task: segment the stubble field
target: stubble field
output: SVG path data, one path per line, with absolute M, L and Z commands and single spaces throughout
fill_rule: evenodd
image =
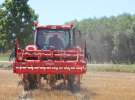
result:
M 56 89 L 52 90 L 45 88 L 37 90 L 31 91 L 31 99 L 29 100 L 135 100 L 135 75 L 134 73 L 130 73 L 106 72 L 95 72 L 88 70 L 88 72 L 83 77 L 83 79 L 81 83 L 81 88 L 80 92 L 77 92 L 73 93 L 68 90 L 58 90 Z M 20 96 L 22 95 L 23 91 L 22 86 L 20 85 L 18 86 L 19 77 L 17 75 L 13 74 L 12 70 L 0 70 L 0 100 L 20 100 Z

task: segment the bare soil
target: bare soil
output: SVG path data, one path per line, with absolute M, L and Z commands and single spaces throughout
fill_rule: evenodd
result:
M 68 90 L 58 90 L 56 89 L 52 90 L 45 88 L 37 90 L 32 91 L 31 98 L 30 100 L 135 100 L 135 74 L 133 73 L 126 73 L 108 72 L 92 72 L 88 71 L 86 75 L 83 76 L 83 79 L 81 84 L 81 88 L 80 92 L 77 92 L 73 93 Z M 18 86 L 19 78 L 16 74 L 13 74 L 12 70 L 0 70 L 0 100 L 20 100 L 19 97 L 20 96 L 22 95 L 22 90 L 23 92 L 22 86 Z M 26 100 L 28 99 L 23 99 Z

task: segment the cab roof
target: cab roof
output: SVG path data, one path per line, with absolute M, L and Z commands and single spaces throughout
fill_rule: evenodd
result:
M 45 26 L 41 25 L 37 25 L 37 27 L 35 28 L 40 29 L 57 29 L 55 30 L 60 29 L 73 29 L 74 27 L 74 25 L 43 25 Z

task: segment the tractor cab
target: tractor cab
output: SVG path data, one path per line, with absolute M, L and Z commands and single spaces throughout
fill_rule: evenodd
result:
M 72 48 L 74 45 L 75 47 L 75 27 L 74 29 L 73 25 L 50 25 L 46 26 L 39 26 L 38 25 L 37 30 L 35 34 L 35 43 L 38 48 L 44 50 L 51 50 L 49 49 L 58 50 L 66 50 Z
M 71 40 L 70 39 L 71 37 L 70 30 L 58 29 L 53 29 L 49 28 L 51 29 L 42 28 L 38 28 L 37 30 L 36 39 L 36 44 L 39 49 L 48 50 L 50 49 L 61 50 L 67 49 L 71 44 Z

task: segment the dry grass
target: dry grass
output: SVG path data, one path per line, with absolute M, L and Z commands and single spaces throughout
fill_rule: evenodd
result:
M 38 91 L 34 91 L 33 96 L 34 99 L 35 97 L 35 100 L 46 100 L 44 99 L 49 100 L 76 100 L 76 97 L 74 95 L 67 91 L 59 91 L 55 90 L 51 91 L 47 90 L 49 91 L 40 90 L 36 90 Z
M 19 96 L 21 96 L 23 92 L 23 90 L 22 86 L 18 86 L 19 78 L 17 75 L 13 74 L 11 70 L 0 70 L 0 100 L 18 100 L 19 98 Z M 62 90 L 52 90 L 45 88 L 44 89 L 38 90 L 36 90 L 32 91 L 32 97 L 33 99 L 31 100 L 79 100 L 76 98 L 79 98 L 70 92 L 71 91 L 66 90 L 60 91 Z
M 135 74 L 133 73 L 124 73 L 106 72 L 87 72 L 82 81 L 81 88 L 82 86 L 80 93 L 71 93 L 70 91 L 66 90 L 60 91 L 62 90 L 50 90 L 46 88 L 40 90 L 36 90 L 32 91 L 32 100 L 135 100 Z M 22 94 L 22 88 L 20 85 L 18 88 L 17 83 L 17 82 L 19 78 L 15 75 L 13 74 L 11 70 L 0 70 L 0 100 L 18 100 L 18 96 Z
M 0 70 L 0 100 L 16 100 L 18 95 L 19 95 L 19 91 L 23 90 L 20 88 L 22 87 L 18 87 L 17 80 L 18 82 L 17 76 L 12 73 L 12 71 L 6 70 Z
M 125 73 L 109 72 L 90 72 L 92 73 L 87 73 L 87 77 L 84 77 L 83 85 L 89 90 L 87 91 L 91 91 L 94 95 L 91 95 L 91 100 L 135 100 L 135 74 L 131 73 Z M 90 81 L 87 81 L 88 80 Z

